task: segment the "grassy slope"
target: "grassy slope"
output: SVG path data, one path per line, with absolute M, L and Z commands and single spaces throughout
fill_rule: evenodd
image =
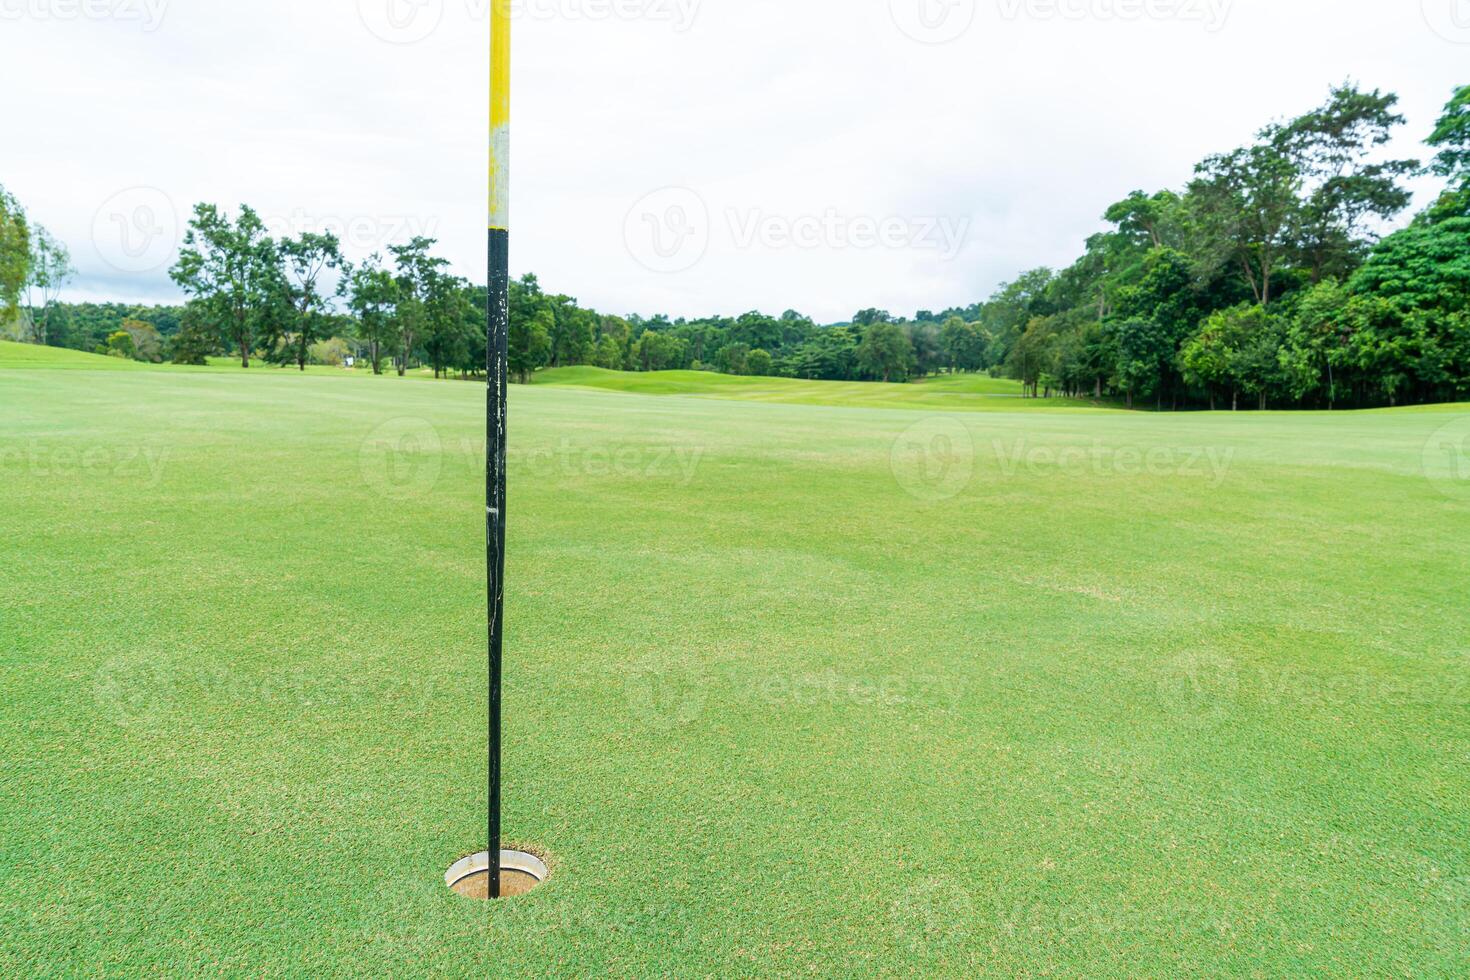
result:
M 134 361 L 54 347 L 0 340 L 0 370 L 11 369 L 55 369 L 78 370 L 146 370 L 148 366 Z
M 482 392 L 472 384 L 364 385 L 287 373 L 0 370 L 0 732 L 9 751 L 0 774 L 0 974 L 715 975 L 1465 975 L 1470 914 L 1470 666 L 1467 662 L 1470 494 L 1435 489 L 1420 471 L 1421 451 L 1445 413 L 1189 416 L 1051 412 L 962 416 L 622 395 L 544 386 L 514 390 L 507 773 L 509 833 L 549 854 L 556 877 L 533 896 L 490 910 L 447 894 L 439 879 L 448 863 L 482 844 Z M 1155 450 L 1156 475 L 1113 464 L 1059 467 L 1031 449 Z M 1231 463 L 1219 479 L 1185 464 L 1197 448 Z M 913 449 L 938 447 L 925 483 Z
M 209 357 L 206 366 L 188 366 L 169 363 L 155 365 L 68 349 L 0 341 L 0 370 L 34 369 L 95 371 L 136 370 L 199 373 L 238 373 L 243 372 L 238 357 Z M 304 373 L 324 377 L 346 377 L 373 378 L 371 371 L 366 369 L 353 370 L 321 365 L 309 365 Z M 255 359 L 250 370 L 258 374 L 277 373 L 302 374 L 296 367 L 274 365 Z M 432 372 L 426 368 L 409 372 L 412 378 L 432 379 Z M 384 378 L 393 375 L 390 369 Z
M 533 377 L 536 384 L 591 388 L 645 395 L 683 395 L 790 404 L 950 410 L 990 410 L 1013 411 L 1020 409 L 1095 407 L 1093 402 L 1065 399 L 1023 400 L 1019 382 L 973 374 L 932 378 L 916 384 L 841 383 L 778 378 L 738 377 L 706 372 L 680 371 L 628 373 L 581 366 L 541 371 Z

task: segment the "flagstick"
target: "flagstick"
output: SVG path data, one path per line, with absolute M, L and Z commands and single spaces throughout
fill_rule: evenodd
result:
M 501 805 L 502 667 L 505 553 L 509 271 L 508 212 L 509 159 L 510 0 L 491 0 L 490 47 L 489 215 L 489 279 L 487 349 L 488 404 L 487 409 L 487 561 L 489 624 L 489 895 L 493 901 L 501 896 Z

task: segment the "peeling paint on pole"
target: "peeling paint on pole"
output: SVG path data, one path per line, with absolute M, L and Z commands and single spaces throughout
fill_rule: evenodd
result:
M 488 845 L 489 898 L 500 898 L 502 678 L 504 588 L 507 496 L 506 492 L 508 348 L 509 253 L 508 230 L 510 68 L 510 0 L 491 0 L 489 159 L 489 244 L 487 354 L 487 570 L 489 625 L 488 675 L 489 703 L 489 768 Z

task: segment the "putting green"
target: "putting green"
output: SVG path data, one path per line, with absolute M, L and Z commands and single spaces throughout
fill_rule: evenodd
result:
M 1464 975 L 1470 968 L 1470 482 L 1460 478 L 1470 408 L 1356 414 L 1146 414 L 1061 408 L 972 412 L 787 404 L 538 385 L 513 390 L 505 842 L 544 854 L 553 876 L 533 894 L 491 907 L 450 894 L 442 875 L 454 860 L 484 847 L 483 389 L 475 384 L 228 370 L 30 370 L 0 350 L 0 732 L 0 975 L 477 975 Z

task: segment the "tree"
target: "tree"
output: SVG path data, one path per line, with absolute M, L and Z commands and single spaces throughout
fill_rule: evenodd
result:
M 1379 389 L 1391 404 L 1397 402 L 1408 385 L 1418 386 L 1422 399 L 1463 395 L 1470 365 L 1463 361 L 1465 323 L 1470 306 L 1470 216 L 1413 225 L 1383 239 L 1348 284 L 1355 344 L 1360 351 L 1359 367 L 1377 376 Z
M 310 350 L 310 358 L 312 364 L 339 367 L 343 365 L 351 352 L 348 342 L 342 337 L 332 337 L 313 344 Z
M 64 245 L 53 238 L 44 227 L 36 225 L 31 236 L 31 268 L 27 283 L 29 293 L 28 304 L 31 321 L 33 342 L 44 345 L 49 342 L 51 319 L 60 291 L 70 279 L 74 271 L 70 262 L 70 253 Z
M 940 343 L 946 365 L 951 372 L 965 371 L 970 372 L 981 370 L 984 366 L 987 338 L 978 324 L 968 323 L 955 313 L 945 320 L 940 331 Z
M 443 275 L 436 271 L 431 273 L 426 286 L 423 346 L 428 356 L 436 378 L 446 373 L 452 365 L 466 362 L 468 352 L 476 333 L 477 321 L 467 282 L 457 277 Z
M 196 299 L 225 339 L 237 347 L 243 368 L 248 368 L 254 346 L 278 309 L 272 296 L 278 295 L 279 271 L 276 249 L 256 211 L 243 205 L 235 222 L 213 204 L 198 204 L 184 239 L 178 263 L 169 271 L 172 278 L 187 294 Z
M 681 366 L 688 352 L 688 345 L 686 341 L 655 330 L 646 330 L 639 338 L 635 346 L 635 358 L 640 369 L 646 372 L 651 372 L 675 369 Z
M 1026 329 L 1009 350 L 1005 365 L 1010 377 L 1021 381 L 1024 394 L 1039 398 L 1041 378 L 1054 368 L 1054 347 L 1056 336 L 1056 323 L 1054 318 L 1037 316 L 1032 318 Z
M 1426 224 L 1447 218 L 1470 217 L 1470 86 L 1463 86 L 1456 91 L 1427 142 L 1439 151 L 1432 164 L 1433 172 L 1448 179 L 1450 184 L 1441 197 L 1420 219 Z
M 604 335 L 599 341 L 592 359 L 594 366 L 611 370 L 622 370 L 625 360 L 625 352 L 614 336 Z
M 1274 374 L 1270 366 L 1262 360 L 1265 352 L 1259 349 L 1260 338 L 1274 339 L 1269 328 L 1270 317 L 1264 307 L 1250 305 L 1212 313 L 1181 350 L 1181 362 L 1186 380 L 1207 389 L 1211 410 L 1215 410 L 1217 391 L 1228 390 L 1231 395 L 1231 410 L 1238 410 L 1240 391 L 1259 394 L 1267 389 Z
M 397 266 L 398 299 L 395 311 L 395 320 L 399 352 L 398 373 L 400 377 L 405 376 L 409 359 L 414 356 L 416 340 L 426 327 L 427 301 L 433 278 L 439 269 L 448 265 L 448 261 L 429 254 L 437 240 L 417 236 L 406 245 L 389 247 Z
M 906 381 L 914 366 L 914 353 L 912 343 L 903 329 L 890 321 L 876 320 L 867 328 L 857 352 L 858 365 L 868 376 L 881 379 L 885 383 L 896 381 Z
M 331 232 L 320 234 L 305 232 L 296 239 L 283 241 L 280 245 L 289 298 L 293 309 L 291 344 L 299 370 L 304 371 L 307 364 L 311 345 L 325 334 L 320 328 L 330 310 L 331 301 L 321 286 L 322 276 L 329 272 L 340 272 L 345 265 L 338 238 Z M 341 296 L 347 287 L 347 278 L 339 276 L 333 288 L 332 296 Z
M 852 319 L 852 325 L 860 327 L 867 327 L 881 323 L 885 324 L 895 322 L 893 317 L 888 311 L 870 308 L 857 312 Z
M 121 331 L 128 335 L 131 341 L 131 356 L 138 360 L 153 363 L 161 362 L 163 358 L 163 344 L 162 339 L 153 324 L 130 317 L 123 322 Z
M 581 364 L 588 360 L 595 345 L 597 315 L 578 306 L 575 299 L 567 296 L 558 295 L 546 298 L 552 313 L 550 362 L 552 367 L 557 367 Z
M 1291 160 L 1278 144 L 1264 143 L 1207 158 L 1197 169 L 1198 178 L 1189 186 L 1204 233 L 1236 265 L 1259 305 L 1268 306 L 1272 299 L 1274 278 L 1289 254 L 1293 243 L 1291 232 L 1298 219 L 1298 194 L 1303 179 Z
M 1470 84 L 1458 89 L 1444 111 L 1427 143 L 1439 151 L 1431 165 L 1435 173 L 1452 181 L 1462 184 L 1470 184 Z
M 348 307 L 357 320 L 357 338 L 367 345 L 373 373 L 381 376 L 383 355 L 396 350 L 397 330 L 393 312 L 399 296 L 398 282 L 392 272 L 383 267 L 381 255 L 376 253 L 347 273 Z
M 905 331 L 909 337 L 914 357 L 913 370 L 920 377 L 926 377 L 939 371 L 946 361 L 939 327 L 930 321 L 905 324 Z
M 1181 203 L 1179 196 L 1170 191 L 1162 191 L 1150 197 L 1142 191 L 1134 191 L 1125 199 L 1111 206 L 1105 213 L 1104 219 L 1118 226 L 1120 233 L 1136 246 L 1146 249 L 1178 244 L 1176 236 L 1171 233 L 1176 225 Z
M 539 309 L 529 315 L 511 315 L 509 329 L 509 369 L 524 385 L 534 372 L 547 364 L 551 348 L 550 335 L 553 317 L 549 309 Z
M 724 345 L 716 354 L 715 367 L 722 373 L 734 375 L 748 375 L 747 360 L 750 350 L 748 345 L 741 343 Z
M 1248 335 L 1232 359 L 1232 372 L 1241 390 L 1257 399 L 1259 410 L 1266 411 L 1271 394 L 1280 389 L 1284 377 L 1279 356 L 1284 343 L 1284 327 L 1282 318 L 1265 314 L 1262 309 L 1263 320 L 1259 327 Z
M 746 373 L 751 376 L 760 377 L 768 377 L 774 373 L 774 363 L 771 353 L 758 348 L 750 351 L 746 359 Z
M 31 235 L 25 213 L 17 201 L 0 184 L 0 326 L 17 315 L 20 296 L 31 275 Z
M 1367 219 L 1389 220 L 1409 205 L 1413 195 L 1399 182 L 1419 171 L 1419 160 L 1370 160 L 1371 153 L 1391 141 L 1394 129 L 1405 121 L 1394 109 L 1399 97 L 1379 92 L 1364 93 L 1350 83 L 1333 89 L 1328 103 L 1282 126 L 1269 127 L 1263 134 L 1284 157 L 1290 160 L 1305 184 L 1306 196 L 1294 215 L 1293 244 L 1315 284 L 1327 276 L 1342 277 L 1354 271 L 1369 243 L 1363 225 Z
M 1136 397 L 1161 393 L 1161 380 L 1160 363 L 1172 357 L 1174 349 L 1164 331 L 1155 320 L 1134 318 L 1115 322 L 1111 327 L 1116 348 L 1115 374 L 1113 383 L 1125 394 L 1128 407 L 1133 408 Z
M 1002 285 L 979 311 L 978 319 L 991 340 L 991 349 L 987 355 L 988 362 L 995 364 L 1005 362 L 1011 348 L 1024 332 L 1034 317 L 1049 315 L 1057 310 L 1048 298 L 1056 275 L 1048 268 L 1038 268 L 1022 274 L 1014 281 Z
M 218 340 L 216 332 L 209 327 L 205 308 L 196 300 L 186 306 L 179 333 L 173 338 L 170 347 L 170 359 L 177 364 L 202 366 L 207 364 L 207 357 L 216 352 Z
M 98 353 L 125 359 L 131 359 L 135 357 L 136 353 L 132 337 L 127 331 L 119 330 L 108 336 L 105 347 L 99 349 Z

